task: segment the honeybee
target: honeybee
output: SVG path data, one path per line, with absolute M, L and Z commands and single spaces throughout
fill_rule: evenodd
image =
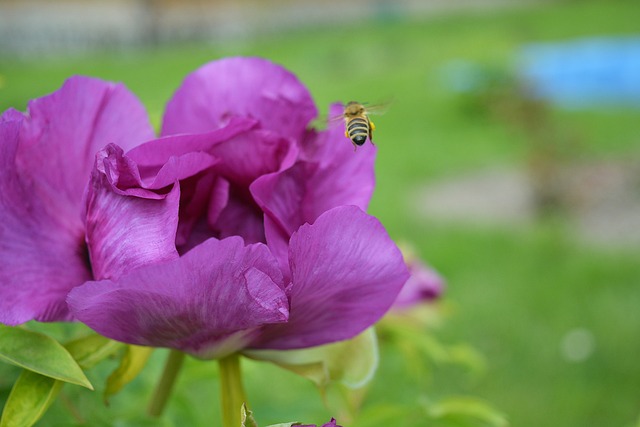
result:
M 385 106 L 374 106 L 368 107 L 358 102 L 353 101 L 346 103 L 343 114 L 338 118 L 343 118 L 345 123 L 345 136 L 351 140 L 354 145 L 354 149 L 362 145 L 366 142 L 367 138 L 373 143 L 372 137 L 375 126 L 369 117 L 369 113 L 380 110 Z

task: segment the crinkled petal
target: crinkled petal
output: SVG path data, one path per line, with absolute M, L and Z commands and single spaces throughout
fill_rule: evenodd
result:
M 257 122 L 251 119 L 236 118 L 228 123 L 227 125 L 213 131 L 210 128 L 208 131 L 201 133 L 178 135 L 155 139 L 138 146 L 127 152 L 127 156 L 137 163 L 141 169 L 148 168 L 154 168 L 156 172 L 163 165 L 172 157 L 177 157 L 188 153 L 197 152 L 209 152 L 212 148 L 218 144 L 231 139 L 250 130 L 256 126 Z
M 32 177 L 34 185 L 43 198 L 49 197 L 59 199 L 70 204 L 79 215 L 83 193 L 92 169 L 95 153 L 109 143 L 114 143 L 127 150 L 154 137 L 154 133 L 142 104 L 124 85 L 111 83 L 92 78 L 77 76 L 68 79 L 60 89 L 52 94 L 30 102 L 16 158 L 21 170 Z
M 25 117 L 15 110 L 8 110 L 0 119 L 0 260 L 0 323 L 15 325 L 34 319 L 45 321 L 70 320 L 65 298 L 70 289 L 92 278 L 87 264 L 83 230 L 80 216 L 62 219 L 57 211 L 51 212 L 53 204 L 38 196 L 32 176 L 19 173 L 15 160 L 21 139 L 21 131 Z
M 291 306 L 289 320 L 286 324 L 265 326 L 263 338 L 253 346 L 257 348 L 285 349 L 310 347 L 351 338 L 373 324 L 389 309 L 409 275 L 401 253 L 376 218 L 368 215 L 355 206 L 345 206 L 332 209 L 323 214 L 312 225 L 304 224 L 291 238 L 289 252 L 292 280 L 290 295 Z
M 260 244 L 245 246 L 242 239 L 236 237 L 223 240 L 209 239 L 176 260 L 142 267 L 125 274 L 118 279 L 89 282 L 71 292 L 67 300 L 75 316 L 101 334 L 113 339 L 134 344 L 175 348 L 203 358 L 219 357 L 242 348 L 252 341 L 262 325 L 287 321 L 288 315 L 288 301 L 282 289 L 282 277 L 276 262 L 265 246 Z
M 195 156 L 195 160 L 200 160 L 202 152 L 209 155 L 217 162 L 209 174 L 186 180 L 179 176 L 182 195 L 178 243 L 182 250 L 191 247 L 203 237 L 226 237 L 238 234 L 248 242 L 264 242 L 264 227 L 262 223 L 262 213 L 247 189 L 257 177 L 291 166 L 298 152 L 298 147 L 289 140 L 267 130 L 254 130 L 255 120 L 235 119 L 225 127 L 203 134 L 184 134 L 165 137 L 134 148 L 127 156 L 135 160 L 148 187 L 159 188 L 170 183 L 163 176 L 164 169 L 159 171 L 160 165 L 165 169 L 173 155 L 183 159 L 190 155 Z M 206 230 L 198 224 L 203 216 L 207 217 L 211 230 L 208 236 L 200 232 Z M 191 236 L 195 226 L 199 235 Z M 170 179 L 175 179 L 175 174 L 169 174 Z M 211 209 L 206 213 L 207 206 Z
M 291 165 L 297 155 L 298 150 L 295 144 L 273 132 L 259 130 L 244 133 L 215 145 L 209 152 L 221 161 L 216 168 L 217 172 L 234 184 L 243 187 L 247 187 L 257 178 L 265 174 L 280 170 Z
M 188 76 L 168 104 L 163 121 L 162 135 L 206 132 L 223 126 L 235 117 L 253 118 L 258 120 L 261 128 L 271 130 L 286 138 L 300 139 L 309 122 L 317 115 L 317 110 L 309 92 L 293 73 L 280 66 L 261 58 L 247 58 L 238 57 L 216 60 L 203 66 Z
M 139 187 L 140 183 L 138 171 L 134 163 L 126 158 L 120 148 L 111 144 L 98 154 L 87 195 L 86 238 L 95 279 L 107 279 L 116 278 L 125 272 L 146 264 L 170 260 L 179 257 L 175 245 L 180 194 L 176 179 L 169 193 L 161 193 Z M 118 186 L 125 187 L 134 187 L 135 193 L 130 189 L 124 190 Z
M 343 134 L 343 128 L 334 126 L 323 132 L 308 134 L 305 144 L 305 150 L 302 157 L 306 159 L 298 162 L 288 169 L 262 176 L 251 185 L 251 192 L 258 204 L 271 219 L 289 236 L 302 224 L 314 222 L 323 212 L 338 206 L 353 205 L 366 210 L 374 189 L 375 181 L 374 167 L 376 148 L 370 144 L 360 147 L 354 153 L 351 143 Z M 337 104 L 330 110 L 336 112 Z
M 107 143 L 114 142 L 126 147 L 131 147 L 154 136 L 143 106 L 124 86 L 86 77 L 74 77 L 67 80 L 61 88 L 52 94 L 29 102 L 28 115 L 11 110 L 3 115 L 2 124 L 0 187 L 0 256 L 3 265 L 0 269 L 0 323 L 17 324 L 33 319 L 44 321 L 70 320 L 64 299 L 70 289 L 91 278 L 87 257 L 81 214 L 83 193 L 89 177 L 95 153 Z

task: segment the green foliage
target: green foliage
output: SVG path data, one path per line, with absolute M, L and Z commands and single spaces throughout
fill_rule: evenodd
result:
M 373 327 L 369 329 L 352 339 L 321 346 L 296 350 L 270 350 L 248 351 L 244 354 L 256 360 L 267 361 L 309 380 L 318 388 L 326 406 L 333 414 L 344 422 L 349 421 L 356 417 L 366 393 L 366 386 L 371 380 L 378 366 L 379 360 L 377 337 Z
M 62 345 L 52 338 L 46 335 L 20 328 L 0 326 L 0 360 L 4 361 L 54 379 L 79 385 L 93 390 L 93 387 L 76 361 L 69 352 Z
M 31 426 L 37 422 L 47 410 L 57 397 L 64 383 L 50 377 L 44 376 L 28 370 L 24 370 L 16 382 L 6 403 L 0 421 L 0 427 L 27 427 Z
M 104 395 L 105 403 L 113 395 L 117 393 L 126 385 L 138 376 L 147 363 L 154 349 L 150 347 L 146 347 L 131 345 L 127 345 L 125 351 L 122 356 L 118 366 L 107 379 Z
M 8 334 L 3 326 L 0 330 L 0 344 L 3 356 L 16 365 L 25 368 L 13 386 L 4 408 L 0 422 L 0 427 L 27 427 L 36 423 L 55 400 L 65 382 L 77 383 L 66 378 L 82 378 L 90 385 L 81 368 L 87 369 L 92 367 L 121 348 L 121 344 L 95 334 L 74 340 L 64 347 L 52 338 L 43 334 L 18 328 L 8 328 Z M 44 361 L 38 357 L 33 358 L 34 352 L 48 356 Z M 14 342 L 19 340 L 19 346 Z M 77 375 L 78 369 L 81 375 Z
M 86 370 L 93 367 L 106 358 L 111 356 L 124 347 L 125 345 L 96 334 L 91 334 L 71 341 L 64 346 L 74 358 L 80 367 Z
M 492 408 L 488 403 L 473 397 L 452 397 L 433 403 L 428 404 L 426 409 L 429 417 L 439 422 L 446 422 L 448 419 L 455 422 L 466 423 L 471 426 L 481 424 L 481 425 L 495 427 L 504 427 L 508 426 L 508 422 L 504 415 Z
M 296 350 L 258 350 L 244 352 L 247 356 L 257 360 L 268 361 L 310 380 L 321 389 L 334 382 L 339 382 L 351 388 L 358 388 L 364 386 L 372 377 L 378 364 L 377 340 L 374 329 L 371 328 L 351 340 L 343 341 L 326 345 Z

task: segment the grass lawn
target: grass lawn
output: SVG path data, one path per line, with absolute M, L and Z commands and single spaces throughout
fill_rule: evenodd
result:
M 467 171 L 495 166 L 522 167 L 526 161 L 525 136 L 493 119 L 473 119 L 462 113 L 443 83 L 442 70 L 450 61 L 462 59 L 489 66 L 508 68 L 522 43 L 570 39 L 590 35 L 629 35 L 639 31 L 640 9 L 635 1 L 568 1 L 525 8 L 478 14 L 455 13 L 422 20 L 409 19 L 361 24 L 353 28 L 322 28 L 210 45 L 167 46 L 155 49 L 28 61 L 4 57 L 0 63 L 0 111 L 10 107 L 24 109 L 28 100 L 55 90 L 71 74 L 84 74 L 123 82 L 142 99 L 155 123 L 159 125 L 164 105 L 185 75 L 207 61 L 230 55 L 259 55 L 289 67 L 309 87 L 322 110 L 332 101 L 395 99 L 389 112 L 377 120 L 377 187 L 370 211 L 381 219 L 394 238 L 412 242 L 420 254 L 442 273 L 449 284 L 443 305 L 448 316 L 436 336 L 446 343 L 466 342 L 477 348 L 486 358 L 487 370 L 481 377 L 470 376 L 451 366 L 438 366 L 426 377 L 412 378 L 395 347 L 383 344 L 381 366 L 364 407 L 366 417 L 354 427 L 371 425 L 424 426 L 417 409 L 422 401 L 450 395 L 476 395 L 505 413 L 514 427 L 631 427 L 640 413 L 640 249 L 616 249 L 587 246 L 566 230 L 566 219 L 557 218 L 524 228 L 472 226 L 417 217 L 408 209 L 413 188 Z M 247 386 L 256 414 L 265 424 L 297 420 L 316 423 L 330 418 L 310 383 L 273 367 L 247 363 Z M 579 112 L 555 111 L 553 117 L 558 126 L 583 134 L 582 157 L 627 157 L 637 153 L 640 140 L 640 111 Z M 170 407 L 166 425 L 216 425 L 218 407 L 215 365 L 189 361 L 178 385 L 178 392 Z M 158 373 L 162 355 L 155 355 L 149 370 L 111 403 L 111 409 L 92 409 L 94 415 L 111 426 L 112 413 L 129 414 L 138 411 Z M 577 329 L 593 339 L 593 352 L 584 360 L 575 363 L 563 355 L 562 347 Z M 64 404 L 55 404 L 43 425 L 63 425 L 67 413 Z M 81 397 L 80 411 L 101 407 L 100 397 Z M 386 407 L 395 419 L 369 422 Z M 9 382 L 0 380 L 0 401 Z M 119 426 L 140 424 L 122 418 Z M 4 378 L 13 378 L 16 372 L 10 370 Z M 393 408 L 406 408 L 397 414 Z

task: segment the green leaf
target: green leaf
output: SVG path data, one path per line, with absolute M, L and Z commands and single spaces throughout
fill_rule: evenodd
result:
M 268 427 L 287 427 L 298 426 L 302 425 L 301 423 L 297 422 L 291 422 L 287 423 L 283 423 L 275 424 L 267 426 Z
M 0 427 L 10 427 L 17 426 L 24 427 L 31 426 L 40 419 L 57 396 L 64 382 L 55 379 L 49 376 L 44 376 L 30 370 L 24 370 L 14 385 L 3 412 Z M 66 343 L 65 347 L 81 367 L 87 369 L 93 366 L 119 349 L 124 345 L 95 334 Z
M 484 401 L 473 397 L 454 397 L 445 399 L 433 404 L 429 404 L 427 408 L 428 414 L 434 419 L 457 418 L 472 418 L 496 427 L 505 427 L 509 424 L 505 416 L 501 413 L 497 411 Z
M 71 355 L 62 345 L 52 338 L 46 335 L 21 328 L 0 326 L 0 360 L 4 361 L 51 378 L 83 386 L 93 391 L 93 387 L 78 364 Z
M 127 345 L 118 367 L 108 377 L 104 393 L 104 397 L 105 401 L 118 392 L 127 384 L 137 377 L 146 364 L 154 349 L 151 347 L 147 347 L 132 345 Z
M 56 398 L 64 382 L 45 376 L 36 373 L 28 370 L 24 370 L 14 385 L 5 405 L 0 422 L 0 427 L 27 427 L 31 426 L 39 420 Z
M 370 328 L 361 334 L 350 340 L 299 350 L 253 350 L 244 352 L 245 356 L 258 360 L 268 361 L 300 375 L 314 382 L 318 387 L 323 388 L 333 382 L 339 382 L 350 388 L 360 388 L 370 381 L 377 367 L 379 359 L 377 341 L 374 329 Z
M 97 334 L 89 334 L 91 335 L 68 342 L 65 347 L 73 357 L 81 368 L 86 370 L 91 368 L 106 358 L 113 355 L 119 350 L 125 347 L 125 344 L 115 341 L 109 339 Z
M 241 427 L 258 427 L 257 423 L 254 418 L 253 415 L 252 411 L 251 411 L 247 408 L 246 403 L 243 403 L 241 409 Z

